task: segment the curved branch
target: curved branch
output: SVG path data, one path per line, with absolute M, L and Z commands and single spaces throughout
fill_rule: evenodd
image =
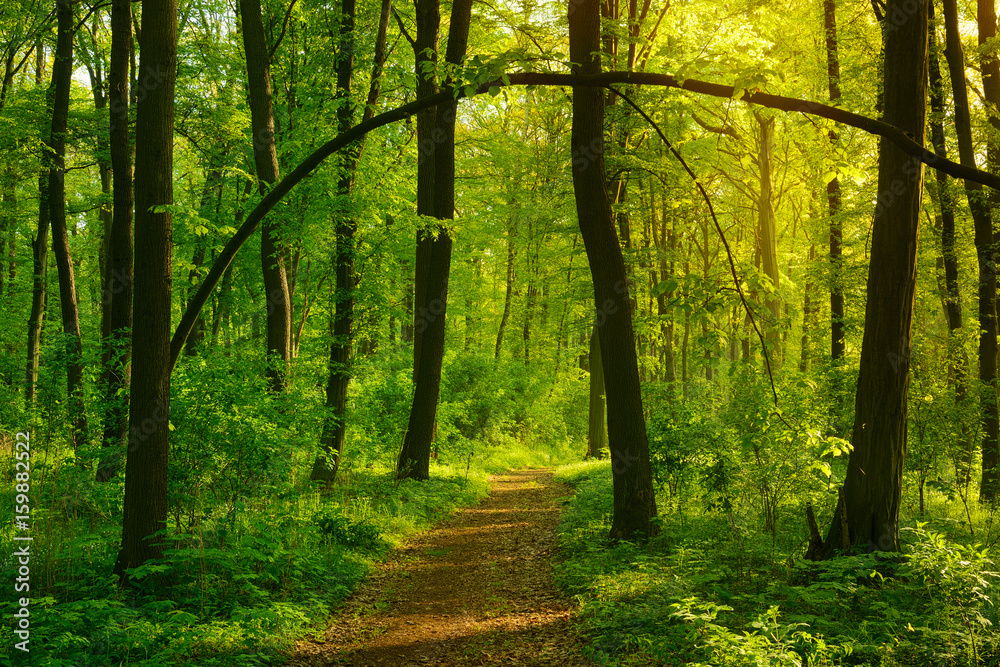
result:
M 506 81 L 498 80 L 486 83 L 475 90 L 465 88 L 445 89 L 434 95 L 419 99 L 365 121 L 332 139 L 315 151 L 269 191 L 249 215 L 218 257 L 185 311 L 171 341 L 171 370 L 175 366 L 185 342 L 201 310 L 238 251 L 257 228 L 262 219 L 291 189 L 319 166 L 327 157 L 373 130 L 411 116 L 420 111 L 444 103 L 487 92 L 492 87 L 523 85 L 607 87 L 611 84 L 649 85 L 681 89 L 722 98 L 733 98 L 737 91 L 734 87 L 689 79 L 681 80 L 670 75 L 638 72 L 610 72 L 594 75 L 527 73 L 510 74 Z M 952 162 L 927 150 L 896 127 L 880 121 L 816 102 L 744 90 L 738 99 L 754 104 L 785 111 L 798 112 L 822 117 L 883 137 L 920 162 L 953 176 L 983 184 L 1000 190 L 1000 176 Z

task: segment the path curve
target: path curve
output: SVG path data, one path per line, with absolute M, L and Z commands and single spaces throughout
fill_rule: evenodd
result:
M 425 665 L 464 667 L 492 665 L 582 667 L 594 664 L 582 658 L 578 650 L 582 641 L 571 621 L 572 604 L 557 591 L 551 580 L 551 558 L 560 512 L 559 498 L 572 494 L 572 488 L 554 481 L 551 469 L 524 469 L 490 477 L 491 494 L 478 505 L 456 512 L 452 517 L 392 553 L 367 582 L 353 593 L 324 634 L 324 641 L 299 642 L 287 666 L 294 667 L 325 665 L 369 667 Z

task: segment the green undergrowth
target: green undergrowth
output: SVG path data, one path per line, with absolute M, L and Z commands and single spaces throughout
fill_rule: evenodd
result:
M 239 666 L 283 664 L 294 641 L 320 631 L 336 608 L 389 550 L 488 493 L 488 475 L 516 467 L 557 465 L 580 455 L 580 431 L 565 427 L 560 416 L 578 407 L 582 382 L 559 386 L 533 378 L 520 362 L 496 365 L 492 354 L 448 357 L 428 482 L 394 481 L 393 469 L 412 403 L 412 357 L 402 352 L 359 361 L 351 388 L 347 441 L 335 484 L 325 490 L 309 480 L 326 411 L 321 390 L 328 368 L 320 355 L 305 356 L 282 394 L 267 392 L 263 355 L 245 348 L 239 356 L 212 350 L 184 360 L 172 376 L 166 529 L 157 537 L 165 544 L 164 557 L 129 571 L 135 586 L 121 591 L 112 574 L 122 534 L 123 473 L 104 484 L 93 481 L 96 466 L 104 454 L 96 437 L 74 449 L 68 445 L 61 382 L 45 374 L 40 381 L 38 408 L 30 413 L 18 410 L 21 403 L 0 395 L 0 475 L 0 535 L 0 577 L 11 589 L 18 570 L 12 512 L 18 492 L 11 432 L 31 431 L 30 508 L 30 626 L 29 654 L 16 649 L 13 618 L 20 592 L 0 597 L 0 666 L 226 665 Z M 89 397 L 95 417 L 104 410 L 97 395 Z
M 559 529 L 560 561 L 556 567 L 557 584 L 580 604 L 580 622 L 590 639 L 587 651 L 598 665 L 677 665 L 814 667 L 848 665 L 876 667 L 969 667 L 1000 664 L 1000 616 L 992 602 L 999 577 L 986 549 L 948 536 L 936 526 L 914 521 L 902 530 L 905 551 L 895 559 L 866 554 L 815 563 L 801 559 L 806 547 L 800 535 L 783 542 L 764 531 L 745 530 L 731 512 L 667 511 L 660 517 L 662 533 L 644 544 L 607 541 L 612 509 L 611 463 L 603 460 L 560 467 L 555 478 L 576 486 Z
M 68 531 L 37 532 L 31 546 L 30 655 L 9 649 L 18 641 L 7 622 L 0 630 L 0 665 L 24 664 L 54 666 L 127 665 L 278 665 L 293 639 L 320 629 L 341 600 L 365 578 L 373 564 L 395 546 L 459 508 L 473 504 L 488 493 L 487 472 L 433 464 L 431 481 L 394 483 L 389 470 L 372 467 L 350 471 L 330 493 L 322 494 L 308 487 L 281 495 L 260 494 L 221 508 L 185 531 L 165 531 L 166 557 L 131 570 L 136 590 L 128 594 L 118 590 L 111 575 L 120 527 L 79 514 L 76 520 L 60 517 L 58 524 Z M 10 582 L 15 577 L 14 544 L 9 533 L 3 540 L 3 580 Z M 2 611 L 8 619 L 14 608 L 9 597 Z M 45 517 L 36 515 L 36 529 L 45 526 Z

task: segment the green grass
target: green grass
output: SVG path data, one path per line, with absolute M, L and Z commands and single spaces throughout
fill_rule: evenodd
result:
M 996 664 L 1000 658 L 999 616 L 992 602 L 998 576 L 986 550 L 948 538 L 933 526 L 914 522 L 904 531 L 905 557 L 892 561 L 865 554 L 816 564 L 800 559 L 805 550 L 798 531 L 788 528 L 783 540 L 748 526 L 742 516 L 699 510 L 696 496 L 689 499 L 686 515 L 675 511 L 660 517 L 663 533 L 646 544 L 608 543 L 613 492 L 609 462 L 591 462 L 560 467 L 555 479 L 574 484 L 577 492 L 568 506 L 559 529 L 560 560 L 555 569 L 558 585 L 578 601 L 590 656 L 600 665 L 637 665 L 790 666 L 866 665 L 870 667 L 945 665 L 957 667 Z M 965 529 L 945 513 L 937 524 Z
M 488 475 L 518 465 L 550 465 L 568 452 L 527 448 L 514 441 L 498 446 L 481 445 L 472 457 L 461 461 L 433 460 L 429 482 L 393 481 L 390 468 L 376 465 L 354 466 L 346 463 L 337 484 L 323 495 L 302 481 L 278 489 L 264 489 L 230 505 L 215 505 L 210 515 L 181 518 L 182 531 L 168 530 L 169 548 L 164 559 L 134 570 L 138 591 L 127 594 L 117 589 L 111 574 L 121 529 L 113 511 L 69 511 L 58 504 L 37 509 L 33 544 L 30 660 L 16 651 L 0 651 L 0 665 L 64 666 L 101 665 L 277 665 L 296 637 L 304 637 L 323 627 L 342 599 L 366 578 L 373 564 L 390 550 L 462 507 L 472 505 L 488 493 Z M 86 485 L 82 472 L 65 466 L 52 469 L 67 477 L 61 483 L 44 487 L 58 497 L 60 488 L 87 488 L 93 491 L 78 498 L 78 506 L 104 506 L 94 493 L 113 497 L 121 480 L 102 486 Z M 5 557 L 0 572 L 9 583 L 16 574 L 10 528 L 0 538 Z M 9 648 L 16 642 L 10 622 L 0 627 L 0 643 Z M 8 595 L 1 612 L 9 618 L 14 608 Z

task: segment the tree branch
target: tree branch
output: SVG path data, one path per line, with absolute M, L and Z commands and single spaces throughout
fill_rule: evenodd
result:
M 201 310 L 238 251 L 256 230 L 264 216 L 296 185 L 313 171 L 329 156 L 375 129 L 409 117 L 425 109 L 468 96 L 464 87 L 445 89 L 436 94 L 413 101 L 361 123 L 322 145 L 270 190 L 249 215 L 221 252 L 186 309 L 171 341 L 171 370 L 175 366 L 188 336 Z M 774 109 L 813 115 L 851 126 L 887 139 L 916 160 L 955 177 L 973 181 L 1000 190 L 1000 176 L 954 163 L 927 150 L 896 127 L 880 121 L 816 102 L 756 92 L 743 91 L 740 100 Z M 728 99 L 734 98 L 736 91 L 734 87 L 689 79 L 680 80 L 671 75 L 636 72 L 610 72 L 594 75 L 583 75 L 535 73 L 515 73 L 508 76 L 509 83 L 499 80 L 486 83 L 470 93 L 478 96 L 493 87 L 522 85 L 607 87 L 611 84 L 649 85 L 672 88 Z

